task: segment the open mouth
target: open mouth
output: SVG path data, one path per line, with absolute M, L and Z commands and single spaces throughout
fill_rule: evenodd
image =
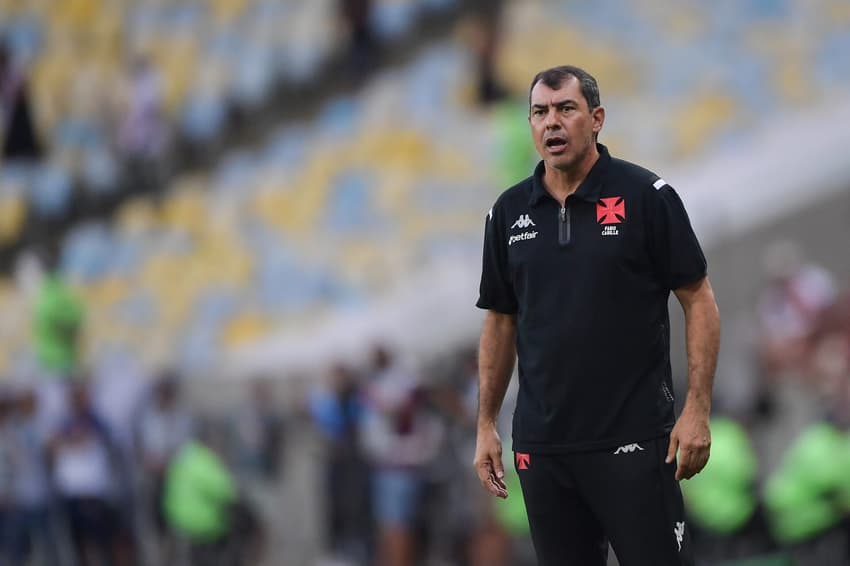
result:
M 561 137 L 557 136 L 553 136 L 546 139 L 544 143 L 547 149 L 551 152 L 558 152 L 562 151 L 566 148 L 567 144 L 566 138 Z

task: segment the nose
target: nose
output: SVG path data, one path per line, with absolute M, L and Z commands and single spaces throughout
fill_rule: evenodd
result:
M 557 112 L 552 109 L 550 109 L 545 116 L 544 125 L 546 129 L 555 129 L 560 128 L 560 124 L 557 120 Z

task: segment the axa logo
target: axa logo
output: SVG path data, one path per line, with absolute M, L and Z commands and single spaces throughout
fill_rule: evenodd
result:
M 618 447 L 613 454 L 631 453 L 637 451 L 645 451 L 640 445 L 636 443 L 630 444 Z
M 530 454 L 526 453 L 521 453 L 517 452 L 515 455 L 516 463 L 518 470 L 528 470 L 530 466 Z
M 684 521 L 679 521 L 681 522 L 676 522 L 674 529 L 674 533 L 678 546 L 679 553 L 681 550 L 684 534 L 685 525 Z
M 529 214 L 521 214 L 517 220 L 512 224 L 511 229 L 523 229 L 527 228 L 531 226 L 536 226 L 536 224 L 530 219 Z
M 614 224 L 618 224 L 626 220 L 625 203 L 623 197 L 618 196 L 616 197 L 610 197 L 600 198 L 600 202 L 598 202 L 596 210 L 597 214 L 597 221 L 601 224 L 605 225 Z

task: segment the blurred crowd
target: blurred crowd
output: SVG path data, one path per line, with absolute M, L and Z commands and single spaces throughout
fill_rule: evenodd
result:
M 713 439 L 711 462 L 705 472 L 682 485 L 696 532 L 697 552 L 712 564 L 766 554 L 778 564 L 845 564 L 850 562 L 850 286 L 823 267 L 807 259 L 797 242 L 781 239 L 770 244 L 763 255 L 764 282 L 752 311 L 744 314 L 745 325 L 729 324 L 732 343 L 724 354 L 728 358 L 740 353 L 747 359 L 742 372 L 731 363 L 718 370 L 733 375 L 729 382 L 719 377 L 712 429 Z
M 335 365 L 324 379 L 312 379 L 287 410 L 269 380 L 252 381 L 244 400 L 210 414 L 186 402 L 180 376 L 169 370 L 148 378 L 131 365 L 118 362 L 87 375 L 76 373 L 32 380 L 4 380 L 0 399 L 0 565 L 238 565 L 287 563 L 271 532 L 279 528 L 265 511 L 276 506 L 300 514 L 268 487 L 305 479 L 291 476 L 287 447 L 294 433 L 318 439 L 317 490 L 309 499 L 319 502 L 320 555 L 317 564 L 403 566 L 423 563 L 484 565 L 531 564 L 523 508 L 516 477 L 508 477 L 514 491 L 510 501 L 497 503 L 482 491 L 469 461 L 474 447 L 477 373 L 474 348 L 464 348 L 423 373 L 405 365 L 390 349 L 377 345 L 363 367 Z M 284 533 L 284 544 L 297 544 L 297 533 Z
M 75 375 L 66 380 L 3 384 L 0 400 L 0 564 L 16 566 L 26 564 L 64 565 L 207 564 L 235 565 L 257 563 L 263 535 L 258 517 L 239 486 L 248 478 L 276 475 L 277 444 L 282 430 L 275 413 L 264 412 L 265 398 L 229 423 L 197 419 L 181 399 L 179 381 L 176 375 L 164 372 L 146 388 L 144 378 L 106 374 L 99 376 Z
M 324 482 L 327 564 L 370 564 L 403 566 L 423 563 L 481 565 L 532 564 L 527 538 L 527 527 L 517 479 L 510 474 L 513 497 L 503 503 L 489 497 L 480 486 L 470 461 L 475 442 L 477 399 L 477 369 L 475 348 L 463 348 L 421 371 L 414 371 L 384 346 L 376 346 L 366 367 L 359 372 L 338 364 L 308 397 L 307 409 L 326 446 Z

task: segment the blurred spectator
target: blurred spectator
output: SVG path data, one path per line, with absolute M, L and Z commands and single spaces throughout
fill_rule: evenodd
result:
M 47 457 L 47 440 L 37 420 L 38 400 L 35 390 L 29 386 L 18 392 L 10 419 L 8 433 L 2 441 L 8 451 L 11 471 L 10 492 L 11 509 L 7 525 L 7 539 L 11 564 L 26 564 L 35 550 L 40 557 L 40 564 L 51 565 L 58 564 L 57 534 L 54 528 L 51 510 L 51 491 Z
M 219 452 L 217 443 L 213 442 L 210 435 L 201 430 L 200 438 L 185 444 L 178 452 L 168 468 L 165 487 L 164 513 L 170 527 L 189 543 L 190 561 L 192 566 L 234 566 L 258 563 L 260 527 L 252 510 L 240 497 L 236 479 L 227 468 Z
M 359 386 L 355 374 L 345 366 L 338 364 L 333 367 L 326 383 L 315 388 L 310 394 L 309 407 L 312 418 L 325 443 L 324 491 L 326 502 L 325 511 L 327 546 L 338 560 L 353 560 L 357 563 L 365 563 L 369 552 L 369 525 L 371 517 L 368 470 L 358 434 L 363 409 Z
M 12 53 L 0 38 L 0 140 L 2 140 L 2 157 L 10 162 L 27 164 L 39 159 L 43 153 L 36 131 L 32 117 L 26 79 L 22 71 L 16 68 Z
M 236 408 L 234 417 L 227 422 L 231 438 L 230 453 L 233 457 L 234 468 L 243 494 L 244 509 L 250 509 L 250 520 L 261 521 L 263 525 L 273 523 L 281 513 L 281 501 L 279 487 L 283 469 L 284 437 L 286 430 L 285 421 L 274 394 L 272 384 L 264 379 L 256 379 L 248 387 L 248 400 Z M 264 528 L 262 533 L 245 533 L 253 537 L 257 553 L 260 546 L 275 545 L 281 542 L 278 531 L 267 532 Z
M 497 77 L 496 64 L 500 42 L 501 24 L 500 20 L 501 14 L 500 4 L 488 6 L 486 11 L 479 15 L 473 26 L 473 49 L 476 57 L 477 73 L 476 93 L 478 102 L 483 106 L 501 101 L 507 94 Z
M 825 312 L 815 333 L 815 343 L 812 349 L 810 368 L 818 382 L 821 394 L 832 421 L 845 430 L 850 429 L 850 288 L 844 291 L 832 308 Z
M 477 348 L 465 348 L 460 351 L 458 365 L 451 381 L 437 391 L 436 396 L 438 403 L 448 418 L 447 435 L 448 453 L 442 460 L 444 466 L 450 466 L 447 503 L 448 509 L 442 511 L 450 519 L 460 550 L 453 560 L 472 566 L 494 566 L 511 563 L 510 542 L 507 533 L 500 523 L 494 507 L 495 501 L 479 488 L 480 482 L 469 462 L 470 456 L 474 453 L 476 437 L 478 393 Z
M 122 529 L 117 508 L 120 503 L 121 484 L 124 479 L 121 463 L 109 431 L 91 406 L 87 383 L 75 382 L 69 389 L 70 415 L 50 442 L 49 451 L 53 481 L 67 522 L 76 563 L 81 566 L 98 564 L 103 561 L 110 565 L 128 564 L 130 557 L 122 555 L 120 544 Z
M 836 285 L 831 275 L 818 265 L 803 263 L 801 250 L 794 242 L 785 240 L 773 243 L 764 256 L 765 270 L 770 279 L 758 300 L 759 339 L 758 350 L 762 368 L 768 377 L 778 376 L 787 371 L 802 373 L 799 377 L 805 377 L 805 365 L 811 350 L 811 337 L 822 314 L 833 305 L 836 299 Z
M 349 53 L 351 69 L 355 74 L 361 74 L 369 71 L 374 63 L 375 47 L 375 38 L 372 23 L 372 0 L 340 0 L 340 12 L 349 37 Z
M 142 190 L 158 188 L 162 180 L 163 164 L 168 138 L 168 129 L 164 106 L 162 81 L 156 69 L 150 60 L 143 56 L 138 56 L 130 62 L 126 87 L 123 115 L 120 120 L 118 140 L 118 147 L 125 159 L 128 172 L 128 178 Z
M 442 427 L 424 408 L 424 391 L 415 375 L 395 359 L 386 347 L 378 346 L 373 351 L 373 374 L 365 392 L 366 410 L 364 417 L 363 434 L 364 445 L 373 468 L 372 503 L 378 530 L 378 563 L 383 566 L 405 566 L 414 564 L 416 549 L 413 530 L 419 517 L 425 468 L 435 456 L 441 441 Z
M 180 401 L 180 388 L 176 375 L 171 372 L 165 372 L 154 385 L 150 395 L 143 403 L 137 414 L 135 437 L 136 460 L 140 463 L 143 473 L 143 506 L 152 522 L 158 537 L 163 555 L 162 560 L 168 564 L 173 557 L 173 547 L 168 535 L 167 524 L 163 510 L 164 500 L 165 476 L 171 461 L 177 453 L 192 438 L 193 428 L 191 416 Z
M 235 438 L 235 462 L 237 471 L 242 477 L 269 481 L 277 479 L 280 469 L 280 461 L 283 450 L 284 420 L 276 402 L 273 389 L 268 381 L 256 380 L 251 385 L 249 402 L 236 412 L 233 427 Z

